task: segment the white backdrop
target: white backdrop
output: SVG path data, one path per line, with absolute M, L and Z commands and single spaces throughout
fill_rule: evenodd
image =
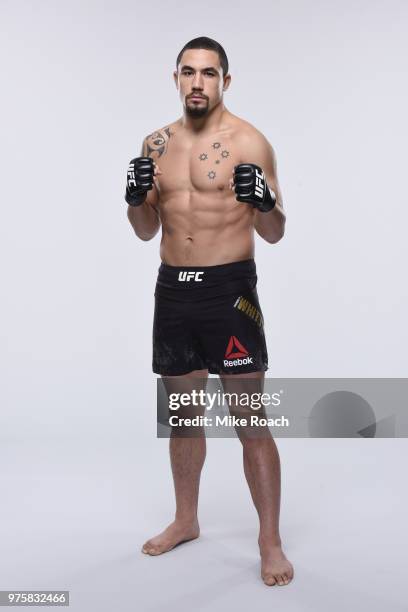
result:
M 2 369 L 0 433 L 5 479 L 16 495 L 5 507 L 4 529 L 11 536 L 18 506 L 22 525 L 29 525 L 21 484 L 28 488 L 31 476 L 51 478 L 61 500 L 54 529 L 59 533 L 72 509 L 84 533 L 89 533 L 78 496 L 95 499 L 90 481 L 128 446 L 128 486 L 140 496 L 141 481 L 149 490 L 148 501 L 139 499 L 128 521 L 140 525 L 141 537 L 162 528 L 172 508 L 166 441 L 155 439 L 155 376 L 151 371 L 151 332 L 154 286 L 159 262 L 159 235 L 147 243 L 139 241 L 127 221 L 123 193 L 128 160 L 139 153 L 142 137 L 181 116 L 181 107 L 172 77 L 176 56 L 186 41 L 204 34 L 222 43 L 229 57 L 232 83 L 224 98 L 227 109 L 257 126 L 275 147 L 287 218 L 286 236 L 277 246 L 257 240 L 258 290 L 265 318 L 270 364 L 269 377 L 404 377 L 406 369 L 408 291 L 406 281 L 408 202 L 405 175 L 408 94 L 406 29 L 408 6 L 404 1 L 273 1 L 175 2 L 1 1 L 0 59 L 2 72 L 1 121 L 1 301 Z M 322 441 L 285 440 L 280 443 L 289 488 L 295 486 L 299 462 L 318 462 Z M 39 584 L 26 586 L 35 573 L 30 563 L 18 582 L 13 564 L 6 563 L 1 588 L 50 588 L 43 573 Z M 212 443 L 214 455 L 231 470 L 241 469 L 239 445 L 227 440 L 224 446 Z M 163 517 L 151 513 L 152 525 L 141 514 L 157 504 L 159 480 L 162 484 Z M 332 462 L 340 468 L 349 441 L 336 441 Z M 390 461 L 395 461 L 397 442 L 386 439 L 380 443 Z M 40 515 L 52 506 L 51 497 L 35 497 Z M 51 516 L 40 524 L 44 538 L 52 523 Z M 85 473 L 90 477 L 79 491 L 76 486 Z M 373 464 L 380 446 L 370 446 Z M 68 494 L 61 473 L 73 485 Z M 141 464 L 150 467 L 143 475 L 137 469 Z M 248 501 L 251 524 L 256 522 Z M 244 476 L 236 471 L 240 488 Z

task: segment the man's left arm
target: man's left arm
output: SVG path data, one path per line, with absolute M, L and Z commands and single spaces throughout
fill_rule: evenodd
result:
M 259 132 L 247 135 L 245 145 L 242 150 L 241 158 L 246 162 L 235 167 L 234 178 L 234 183 L 237 199 L 244 203 L 252 204 L 254 208 L 254 226 L 258 234 L 269 243 L 276 243 L 284 236 L 286 217 L 283 207 L 282 193 L 278 182 L 276 155 L 268 140 Z M 248 178 L 248 169 L 252 175 L 251 179 Z M 254 168 L 246 168 L 247 165 Z M 259 176 L 263 172 L 263 177 Z M 252 182 L 251 188 L 248 186 Z

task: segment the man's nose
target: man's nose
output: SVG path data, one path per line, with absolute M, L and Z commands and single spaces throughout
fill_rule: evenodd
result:
M 196 72 L 193 80 L 192 87 L 194 89 L 198 89 L 202 90 L 203 88 L 203 78 L 200 72 Z

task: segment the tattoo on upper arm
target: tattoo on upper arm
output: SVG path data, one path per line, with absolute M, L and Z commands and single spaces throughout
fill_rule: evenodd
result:
M 158 153 L 158 157 L 160 157 L 167 152 L 168 142 L 172 134 L 171 135 L 170 129 L 167 127 L 162 130 L 156 131 L 146 137 L 145 149 L 146 155 L 150 157 L 151 153 Z

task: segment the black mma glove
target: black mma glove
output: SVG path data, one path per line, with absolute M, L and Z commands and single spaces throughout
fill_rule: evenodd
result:
M 244 163 L 234 167 L 233 181 L 235 186 L 236 197 L 237 201 L 249 203 L 262 212 L 267 212 L 273 209 L 276 203 L 276 194 L 268 187 L 264 173 L 260 167 L 251 163 Z
M 126 202 L 131 206 L 139 206 L 144 202 L 147 196 L 147 191 L 151 190 L 153 186 L 154 168 L 153 159 L 149 157 L 138 157 L 130 161 L 127 173 L 127 180 L 125 198 Z

